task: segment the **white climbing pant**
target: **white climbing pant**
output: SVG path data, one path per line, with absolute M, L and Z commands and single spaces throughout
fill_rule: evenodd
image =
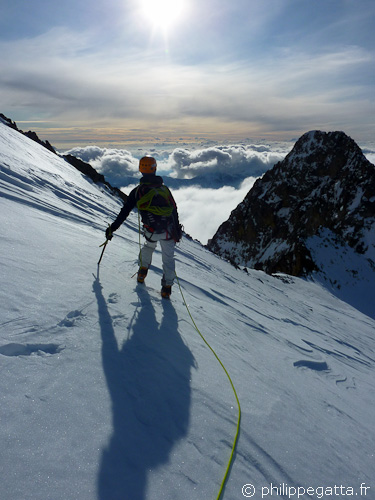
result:
M 153 253 L 159 241 L 161 247 L 163 274 L 162 285 L 173 285 L 175 274 L 175 264 L 174 253 L 175 243 L 173 239 L 166 239 L 166 233 L 152 233 L 145 230 L 144 233 L 146 240 L 140 252 L 138 261 L 140 266 L 149 268 L 151 264 Z

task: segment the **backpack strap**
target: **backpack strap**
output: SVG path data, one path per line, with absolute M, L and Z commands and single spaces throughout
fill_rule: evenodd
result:
M 164 186 L 160 186 L 162 187 L 152 188 L 137 201 L 137 208 L 140 210 L 147 211 L 156 215 L 169 217 L 173 212 L 174 206 L 170 204 L 169 190 Z M 152 205 L 153 198 L 157 195 L 161 195 L 169 204 L 169 206 L 161 207 Z

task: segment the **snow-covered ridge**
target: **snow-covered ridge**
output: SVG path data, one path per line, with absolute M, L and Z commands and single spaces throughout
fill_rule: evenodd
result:
M 14 130 L 1 125 L 0 132 L 0 141 L 3 147 L 0 151 L 0 186 L 3 197 L 58 215 L 85 222 L 91 214 L 94 220 L 99 214 L 103 212 L 103 194 L 106 190 L 104 185 L 97 187 L 62 158 L 54 154 L 28 138 Z M 107 204 L 116 211 L 121 204 L 112 196 L 107 196 Z M 49 195 L 48 198 L 42 195 L 47 191 Z
M 144 288 L 130 278 L 137 268 L 138 222 L 134 213 L 107 246 L 98 276 L 97 265 L 106 226 L 120 209 L 119 202 L 53 153 L 0 123 L 0 266 L 2 283 L 0 306 L 0 368 L 1 372 L 0 439 L 1 499 L 12 500 L 161 500 L 197 500 L 215 498 L 228 460 L 237 417 L 234 396 L 222 370 L 192 326 L 176 285 L 170 303 L 160 299 L 161 255 L 157 252 Z M 312 487 L 316 498 L 332 497 L 335 486 L 347 495 L 367 493 L 365 499 L 374 499 L 374 413 L 375 321 L 334 297 L 322 286 L 285 275 L 270 276 L 260 271 L 240 272 L 192 240 L 183 239 L 176 252 L 177 272 L 191 312 L 200 329 L 225 364 L 234 382 L 242 407 L 241 433 L 223 499 L 238 500 L 254 486 L 257 498 L 284 495 L 288 488 L 300 488 L 300 498 L 315 498 L 301 492 Z

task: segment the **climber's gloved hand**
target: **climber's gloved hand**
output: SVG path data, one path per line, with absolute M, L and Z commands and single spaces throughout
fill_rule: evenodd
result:
M 111 240 L 113 236 L 113 233 L 111 225 L 110 227 L 109 225 L 105 232 L 105 235 L 107 240 Z

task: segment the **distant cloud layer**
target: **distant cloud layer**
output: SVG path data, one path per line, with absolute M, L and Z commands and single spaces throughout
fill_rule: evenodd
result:
M 180 219 L 186 232 L 199 241 L 204 244 L 214 235 L 221 223 L 228 219 L 230 214 L 244 198 L 255 182 L 256 178 L 248 177 L 241 185 L 238 189 L 228 186 L 224 186 L 218 189 L 207 189 L 196 187 L 183 188 L 172 191 L 178 206 Z
M 158 164 L 158 172 L 164 177 L 165 181 L 171 188 L 177 203 L 181 221 L 188 234 L 206 244 L 208 239 L 212 238 L 221 223 L 228 219 L 231 212 L 244 198 L 257 178 L 284 158 L 292 147 L 293 143 L 271 143 L 267 144 L 212 146 L 188 149 L 176 148 L 172 150 L 163 149 L 147 151 L 156 157 Z M 73 148 L 67 152 L 89 163 L 97 170 L 104 175 L 111 184 L 122 188 L 126 194 L 138 183 L 140 176 L 138 169 L 139 157 L 135 157 L 133 153 L 124 149 L 112 149 L 95 146 Z M 374 161 L 374 147 L 364 151 L 369 161 Z M 234 177 L 237 182 L 232 182 Z
M 187 233 L 204 243 L 214 235 L 220 224 L 228 218 L 231 212 L 243 199 L 257 178 L 279 161 L 283 159 L 289 150 L 289 146 L 284 144 L 279 146 L 259 145 L 231 145 L 191 149 L 177 148 L 170 152 L 165 151 L 153 152 L 158 162 L 158 173 L 162 174 L 166 183 L 171 187 L 178 206 L 181 221 Z M 71 149 L 65 154 L 71 154 L 89 163 L 112 184 L 123 189 L 126 194 L 137 184 L 140 177 L 138 169 L 139 158 L 134 157 L 132 153 L 126 150 L 102 148 L 97 146 L 89 146 Z
M 169 159 L 169 165 L 174 172 L 177 178 L 190 179 L 199 176 L 210 174 L 218 175 L 223 174 L 244 179 L 251 176 L 258 176 L 262 174 L 285 156 L 279 153 L 272 153 L 267 146 L 254 146 L 232 145 L 228 146 L 211 147 L 196 151 L 192 151 L 185 149 L 175 149 Z
M 97 171 L 105 176 L 106 180 L 116 187 L 122 187 L 127 184 L 128 177 L 132 177 L 138 174 L 138 160 L 132 156 L 130 152 L 125 150 L 101 148 L 97 146 L 88 146 L 84 147 L 73 148 L 64 154 L 70 154 L 92 165 Z
M 153 153 L 158 160 L 158 171 L 176 179 L 196 179 L 196 184 L 206 187 L 221 187 L 234 183 L 238 187 L 247 177 L 257 177 L 261 175 L 276 163 L 285 157 L 286 151 L 272 151 L 268 145 L 229 145 L 203 148 L 195 150 L 176 148 L 170 153 Z M 111 149 L 94 146 L 87 146 L 70 149 L 67 153 L 75 156 L 90 164 L 98 171 L 104 175 L 109 182 L 119 187 L 125 187 L 129 182 L 129 177 L 139 178 L 138 165 L 139 159 L 134 157 L 132 153 L 123 149 Z

